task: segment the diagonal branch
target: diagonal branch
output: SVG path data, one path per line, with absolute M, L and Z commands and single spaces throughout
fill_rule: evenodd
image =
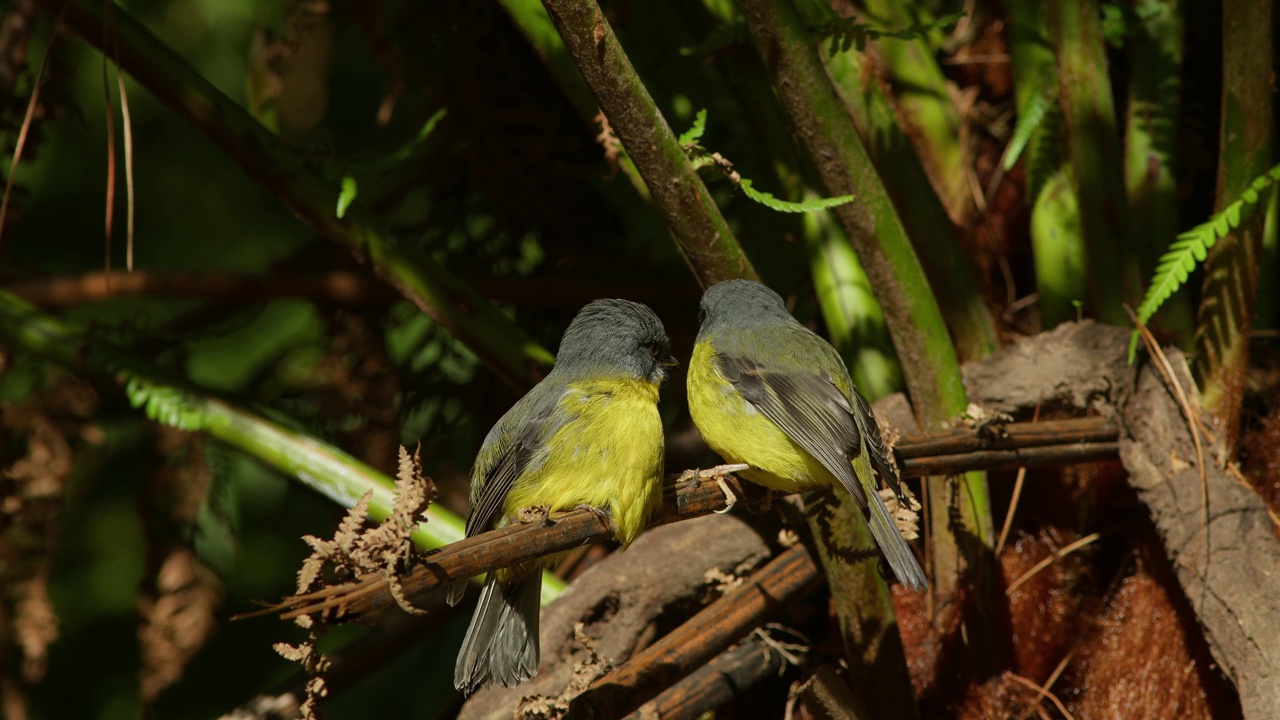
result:
M 630 62 L 595 0 L 543 0 L 543 3 L 606 118 L 644 180 L 677 245 L 700 283 L 705 287 L 728 278 L 757 278 L 755 271 L 696 170 Z
M 471 349 L 507 383 L 520 390 L 531 386 L 554 358 L 498 310 L 428 257 L 407 252 L 364 204 L 357 199 L 340 219 L 334 209 L 340 190 L 337 183 L 325 178 L 298 149 L 275 137 L 241 107 L 217 89 L 123 9 L 115 8 L 112 16 L 113 52 L 118 48 L 117 64 L 159 100 L 203 133 L 239 165 L 247 175 L 288 206 L 296 216 L 321 235 L 341 245 L 372 265 L 374 270 L 422 310 Z M 65 6 L 64 23 L 88 42 L 101 48 L 104 4 L 90 0 L 36 0 L 45 11 L 54 14 Z
M 828 76 L 813 38 L 791 0 L 736 0 L 754 43 L 798 137 L 830 195 L 853 194 L 857 200 L 834 209 L 865 270 L 881 306 L 918 419 L 928 430 L 963 412 L 968 404 L 957 357 L 937 300 L 904 227 L 856 129 Z M 932 535 L 931 590 L 946 605 L 960 600 L 963 582 L 971 579 L 976 588 L 970 608 L 996 602 L 990 549 L 993 542 L 986 477 L 970 473 L 960 484 L 936 477 L 927 483 Z M 839 570 L 829 565 L 826 571 L 836 599 L 851 664 L 857 643 L 853 628 L 868 625 L 859 610 L 876 606 L 889 612 L 888 589 L 853 566 Z M 903 671 L 897 674 L 892 694 L 881 680 L 865 676 L 856 681 L 880 688 L 875 700 L 889 707 L 906 706 L 912 691 Z M 976 645 L 995 635 L 987 617 L 972 611 L 966 621 Z M 976 657 L 995 659 L 995 652 L 974 651 Z M 952 506 L 959 509 L 960 522 L 950 522 Z M 892 623 L 880 621 L 883 636 Z M 856 513 L 844 512 L 843 518 L 856 518 Z

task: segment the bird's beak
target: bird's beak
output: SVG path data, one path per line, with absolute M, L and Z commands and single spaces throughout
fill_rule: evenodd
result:
M 680 362 L 669 352 L 665 352 L 660 357 L 658 361 L 662 367 L 667 368 L 678 367 Z

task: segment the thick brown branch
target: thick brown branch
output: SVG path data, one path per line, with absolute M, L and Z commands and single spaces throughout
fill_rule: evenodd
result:
M 1019 423 L 903 438 L 895 448 L 903 476 L 951 474 L 977 469 L 1058 465 L 1117 458 L 1117 428 L 1102 417 L 1073 420 L 1035 423 Z M 580 510 L 552 516 L 550 522 L 510 526 L 453 543 L 428 556 L 426 565 L 403 577 L 402 584 L 409 597 L 419 597 L 448 583 L 585 544 L 611 540 L 612 532 L 591 512 Z M 380 610 L 394 603 L 380 574 L 308 594 L 290 597 L 259 614 L 279 613 L 284 620 L 319 612 L 331 620 L 348 619 Z M 662 515 L 651 524 L 660 525 L 701 516 L 725 506 L 724 494 L 714 479 L 704 479 L 697 485 L 669 489 Z M 731 476 L 725 480 L 741 504 L 752 505 L 766 499 L 760 488 Z
M 774 559 L 738 588 L 726 594 L 660 640 L 593 684 L 571 702 L 567 718 L 609 718 L 620 717 L 634 710 L 732 645 L 767 619 L 817 587 L 821 578 L 821 572 L 809 549 L 802 544 L 797 544 Z

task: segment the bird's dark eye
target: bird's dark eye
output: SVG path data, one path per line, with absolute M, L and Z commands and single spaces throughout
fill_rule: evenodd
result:
M 701 324 L 705 321 L 707 313 L 705 309 L 700 308 L 698 312 L 697 319 L 699 324 Z
M 647 347 L 649 353 L 652 358 L 657 358 L 661 351 L 661 347 L 660 343 L 652 342 Z

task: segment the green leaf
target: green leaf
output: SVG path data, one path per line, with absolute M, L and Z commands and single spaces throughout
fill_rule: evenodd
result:
M 336 210 L 336 215 L 340 220 L 344 217 L 346 212 L 357 197 L 358 191 L 357 184 L 355 179 L 352 175 L 347 175 L 342 178 L 341 187 Z
M 781 200 L 769 193 L 755 190 L 750 180 L 743 178 L 740 183 L 740 187 L 749 198 L 778 212 L 793 213 L 806 213 L 842 205 L 852 201 L 854 196 L 848 195 L 795 202 Z
M 700 109 L 696 115 L 692 127 L 677 137 L 681 147 L 688 148 L 698 143 L 701 139 L 705 131 L 707 116 L 707 109 Z

